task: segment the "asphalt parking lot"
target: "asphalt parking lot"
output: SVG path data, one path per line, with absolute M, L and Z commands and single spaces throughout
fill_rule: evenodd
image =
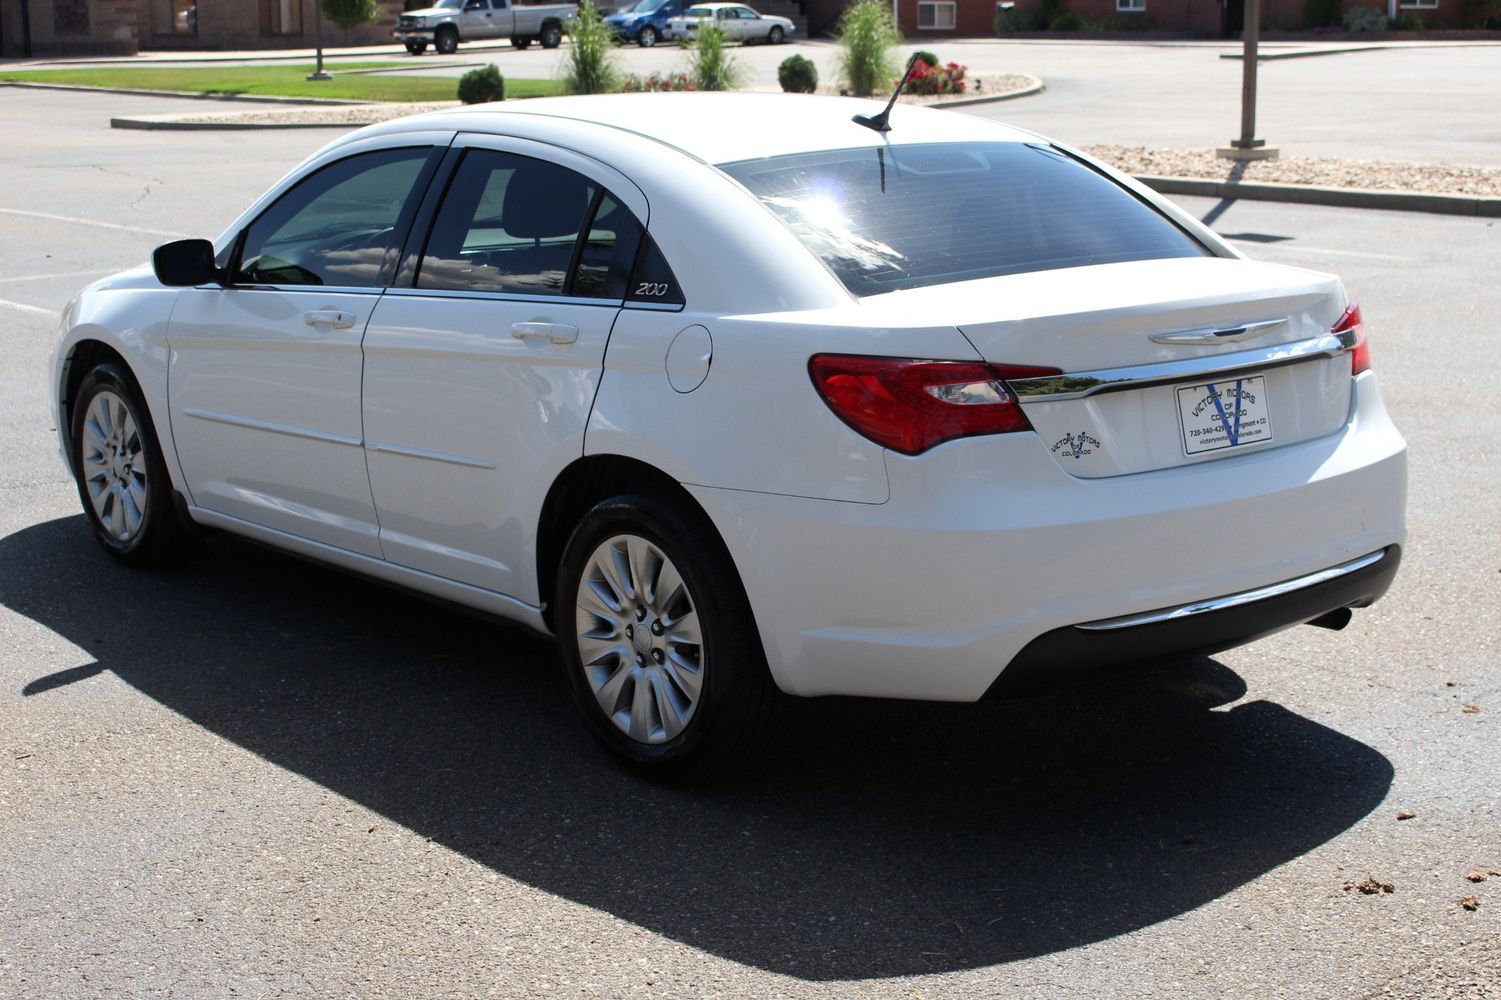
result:
M 1254 257 L 1339 273 L 1364 308 L 1385 400 L 1410 443 L 1410 539 L 1394 590 L 1339 634 L 1305 627 L 1179 669 L 1154 668 L 1034 699 L 961 707 L 823 700 L 793 706 L 759 772 L 718 786 L 676 790 L 643 784 L 608 765 L 574 719 L 547 645 L 522 633 L 220 537 L 169 573 L 127 573 L 96 551 L 58 457 L 43 375 L 61 304 L 92 277 L 135 264 L 172 235 L 215 235 L 247 202 L 335 132 L 111 133 L 107 116 L 140 109 L 139 98 L 0 90 L 0 562 L 0 997 L 1222 997 L 1501 997 L 1501 396 L 1493 323 L 1501 312 L 1500 221 L 1181 198 Z M 1207 558 L 1235 559 L 1234 536 L 1203 543 Z

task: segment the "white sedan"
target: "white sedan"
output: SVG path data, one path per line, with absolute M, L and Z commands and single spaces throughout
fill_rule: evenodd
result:
M 795 30 L 791 19 L 774 15 L 764 15 L 743 4 L 725 3 L 711 3 L 692 6 L 680 16 L 671 18 L 667 23 L 668 38 L 683 41 L 695 40 L 700 25 L 710 19 L 723 30 L 728 40 L 751 44 L 755 43 L 780 44 Z
M 51 382 L 63 450 L 94 536 L 122 564 L 160 564 L 183 544 L 186 523 L 220 529 L 480 610 L 557 637 L 565 672 L 588 727 L 617 756 L 663 773 L 737 758 L 750 748 L 781 693 L 970 701 L 1103 664 L 1226 648 L 1301 622 L 1337 628 L 1388 589 L 1404 539 L 1405 444 L 1383 409 L 1360 312 L 1334 276 L 1247 260 L 1189 215 L 1113 170 L 1032 134 L 973 117 L 899 105 L 884 134 L 851 119 L 872 102 L 778 95 L 674 94 L 563 98 L 443 111 L 369 127 L 330 143 L 272 188 L 216 239 L 168 243 L 144 266 L 92 284 L 67 307 Z

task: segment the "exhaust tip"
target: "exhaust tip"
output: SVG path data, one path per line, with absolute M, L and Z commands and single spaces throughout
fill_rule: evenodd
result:
M 1335 631 L 1344 629 L 1353 617 L 1353 613 L 1347 606 L 1329 612 L 1307 622 L 1306 624 Z

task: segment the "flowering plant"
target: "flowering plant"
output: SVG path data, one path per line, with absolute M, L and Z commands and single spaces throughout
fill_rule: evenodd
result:
M 906 89 L 907 93 L 922 95 L 952 95 L 964 93 L 967 85 L 965 78 L 967 67 L 951 61 L 943 66 L 932 65 L 923 59 L 918 57 Z
M 642 92 L 692 91 L 696 89 L 688 74 L 684 72 L 665 74 L 655 71 L 645 77 L 631 74 L 626 77 L 622 85 L 622 91 L 635 93 Z

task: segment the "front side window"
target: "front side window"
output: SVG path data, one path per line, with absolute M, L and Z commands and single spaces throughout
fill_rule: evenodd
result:
M 388 283 L 399 251 L 398 224 L 432 151 L 427 146 L 359 154 L 333 163 L 306 177 L 278 199 L 250 225 L 245 234 L 234 279 L 236 283 L 357 287 L 381 287 Z
M 721 169 L 743 184 L 858 296 L 1006 274 L 1138 260 L 1209 255 L 1209 251 L 1163 215 L 1087 165 L 1039 143 L 992 142 L 900 145 L 786 155 L 719 165 Z
M 517 154 L 488 150 L 469 150 L 453 175 L 423 252 L 416 282 L 417 288 L 533 295 L 564 295 L 621 299 L 642 229 L 632 214 L 595 182 L 558 164 Z

